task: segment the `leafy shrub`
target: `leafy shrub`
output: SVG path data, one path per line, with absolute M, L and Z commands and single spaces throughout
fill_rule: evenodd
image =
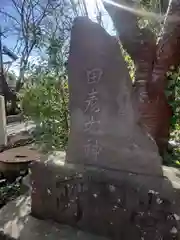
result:
M 180 68 L 178 67 L 171 67 L 170 71 L 167 74 L 168 82 L 168 86 L 166 91 L 166 95 L 171 106 L 173 111 L 173 115 L 171 119 L 171 135 L 170 133 L 171 140 L 168 151 L 164 159 L 164 164 L 177 167 L 180 167 L 180 149 L 178 144 L 176 143 L 180 142 Z
M 179 67 L 177 68 L 171 68 L 171 71 L 167 73 L 168 83 L 168 88 L 166 92 L 166 94 L 169 100 L 169 104 L 172 106 L 173 114 L 171 121 L 171 136 L 174 140 L 179 141 L 180 139 L 180 69 Z
M 35 136 L 36 142 L 40 144 L 42 148 L 48 151 L 54 149 L 58 150 L 66 148 L 68 137 L 69 128 L 68 125 L 69 120 L 68 105 L 68 84 L 66 79 L 62 76 L 57 78 L 56 76 L 44 73 L 43 75 L 42 73 L 37 76 L 33 76 L 33 83 L 25 86 L 21 93 L 21 106 L 25 116 L 30 120 L 34 121 L 36 125 L 36 132 Z

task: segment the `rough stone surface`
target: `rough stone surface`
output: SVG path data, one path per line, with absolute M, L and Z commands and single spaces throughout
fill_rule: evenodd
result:
M 7 125 L 7 131 L 8 137 L 10 137 L 21 133 L 24 134 L 28 132 L 31 133 L 35 128 L 35 124 L 33 122 L 29 121 L 30 122 L 15 122 Z
M 69 77 L 70 103 L 71 126 L 69 140 L 67 155 L 67 162 L 80 163 L 88 165 L 94 165 L 105 168 L 111 169 L 132 171 L 132 172 L 155 175 L 161 175 L 161 159 L 158 154 L 158 150 L 156 145 L 139 123 L 138 116 L 135 115 L 132 96 L 132 85 L 129 74 L 120 50 L 120 47 L 116 39 L 111 37 L 102 27 L 85 18 L 76 19 L 72 30 L 70 52 L 68 67 Z
M 4 97 L 0 95 L 0 147 L 3 146 L 5 146 L 7 143 L 7 139 L 6 124 L 6 117 L 5 106 Z
M 123 240 L 132 239 L 136 240 L 144 239 L 148 240 L 155 239 L 177 239 L 177 233 L 172 233 L 175 228 L 178 232 L 178 225 L 180 210 L 178 206 L 179 198 L 179 194 L 172 189 L 171 182 L 165 178 L 129 173 L 121 171 L 113 171 L 74 164 L 65 164 L 65 154 L 60 152 L 49 157 L 39 162 L 35 162 L 32 166 L 31 170 L 32 190 L 32 215 L 41 219 L 52 219 L 61 223 L 76 226 L 81 229 L 118 240 Z M 165 176 L 170 176 L 171 180 L 175 178 L 173 170 L 167 168 Z M 38 176 L 41 172 L 41 177 Z
M 43 221 L 33 218 L 30 214 L 30 208 L 31 202 L 29 196 L 24 195 L 19 197 L 19 198 L 12 202 L 8 203 L 5 207 L 0 210 L 0 239 L 3 240 L 11 239 L 20 240 L 107 240 L 106 238 L 100 237 L 83 232 L 64 225 L 59 225 L 55 223 L 48 221 Z

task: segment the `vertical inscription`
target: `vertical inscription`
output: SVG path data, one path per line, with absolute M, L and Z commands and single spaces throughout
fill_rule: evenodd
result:
M 103 73 L 101 69 L 99 68 L 95 68 L 89 71 L 87 71 L 87 76 L 88 84 L 94 84 L 98 83 L 101 79 Z
M 84 127 L 84 131 L 87 132 L 91 132 L 93 130 L 97 130 L 99 123 L 100 125 L 100 120 L 96 120 L 94 115 L 91 115 L 89 120 L 85 122 Z
M 91 158 L 92 160 L 97 161 L 99 155 L 102 150 L 102 148 L 97 139 L 92 136 L 92 131 L 97 131 L 99 127 L 100 123 L 99 115 L 100 111 L 99 94 L 96 88 L 98 84 L 101 79 L 103 73 L 101 69 L 99 68 L 94 68 L 94 69 L 87 71 L 87 83 L 90 88 L 91 86 L 89 93 L 88 91 L 87 97 L 85 101 L 84 113 L 88 116 L 86 121 L 84 123 L 84 131 L 87 135 L 87 139 L 88 139 L 84 146 L 85 157 L 87 158 Z
M 89 94 L 88 92 L 88 96 L 85 102 L 85 104 L 86 104 L 84 113 L 89 112 L 87 111 L 96 112 L 100 112 L 100 109 L 98 99 L 99 101 L 98 96 L 98 92 L 93 88 Z
M 85 156 L 88 157 L 92 157 L 93 160 L 97 161 L 99 155 L 102 150 L 102 148 L 98 142 L 99 141 L 95 140 L 89 139 L 84 147 L 85 152 Z

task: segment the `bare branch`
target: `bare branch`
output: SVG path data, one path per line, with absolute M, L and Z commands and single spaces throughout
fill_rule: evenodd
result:
M 85 0 L 82 0 L 82 4 L 85 11 L 85 15 L 88 16 L 89 16 L 86 4 Z
M 20 22 L 16 19 L 18 18 L 16 18 L 10 14 L 6 12 L 1 9 L 0 10 L 0 14 L 2 14 L 8 18 L 14 21 L 18 24 L 20 25 Z
M 104 5 L 110 15 L 117 30 L 119 35 L 120 40 L 123 46 L 127 51 L 133 60 L 136 62 L 137 60 L 143 44 L 142 44 L 144 40 L 144 30 L 140 29 L 138 25 L 138 17 L 132 12 L 125 10 L 127 9 L 121 8 L 116 8 L 118 7 L 112 5 L 105 2 L 104 1 Z M 124 5 L 128 8 L 134 8 L 133 2 L 129 1 L 129 5 L 128 5 L 124 3 Z M 118 0 L 114 1 L 118 3 Z M 121 0 L 121 4 L 123 5 L 123 3 Z
M 21 10 L 19 6 L 18 7 L 18 3 L 17 0 L 11 0 L 16 10 L 19 14 L 20 15 L 21 15 L 21 11 L 19 10 Z
M 78 15 L 78 12 L 77 7 L 74 1 L 75 0 L 70 0 L 71 5 L 74 12 L 77 18 Z

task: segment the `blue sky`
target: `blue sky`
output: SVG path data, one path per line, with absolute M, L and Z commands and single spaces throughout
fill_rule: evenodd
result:
M 90 0 L 86 0 L 87 7 L 89 15 L 90 18 L 94 21 L 96 21 L 96 1 L 98 2 L 98 5 L 101 10 L 102 10 L 103 14 L 103 20 L 104 28 L 110 33 L 112 33 L 113 25 L 111 20 L 107 13 L 103 7 L 101 0 Z M 12 51 L 13 50 L 16 44 L 16 36 L 13 35 L 13 32 L 11 32 L 7 34 L 6 38 L 3 37 L 3 44 L 4 44 L 9 47 Z M 2 9 L 6 12 L 15 16 L 15 12 L 13 13 L 12 14 L 13 8 L 11 5 L 11 0 L 0 0 L 0 9 Z M 7 24 L 8 24 L 5 18 L 2 18 L 0 15 L 0 22 L 3 30 Z M 14 69 L 17 73 L 17 67 L 14 65 L 18 65 L 15 63 L 13 66 L 13 71 Z M 32 60 L 34 57 L 34 53 L 32 57 L 31 55 Z
M 12 31 L 9 32 L 5 32 L 5 38 L 3 35 L 2 40 L 3 44 L 5 44 L 9 49 L 13 50 L 15 46 L 16 42 L 16 35 L 15 37 Z M 12 13 L 13 9 L 11 5 L 11 0 L 0 0 L 0 9 L 5 12 L 9 14 L 11 14 L 15 16 L 15 10 L 14 13 Z M 1 15 L 0 16 L 0 25 L 3 32 L 5 28 L 10 25 L 6 18 Z M 7 60 L 11 60 L 9 59 L 8 59 L 5 55 L 4 58 L 5 62 Z

